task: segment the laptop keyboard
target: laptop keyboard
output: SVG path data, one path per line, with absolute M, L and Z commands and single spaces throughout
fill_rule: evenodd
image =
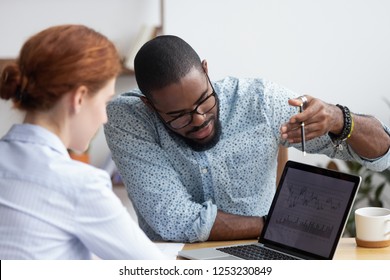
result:
M 248 245 L 235 246 L 229 247 L 217 248 L 217 250 L 239 257 L 243 259 L 252 260 L 297 260 L 297 258 L 280 253 L 263 247 L 252 244 L 246 244 Z

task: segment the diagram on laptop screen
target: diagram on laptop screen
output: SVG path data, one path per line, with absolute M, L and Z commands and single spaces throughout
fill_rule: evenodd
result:
M 343 220 L 354 185 L 353 183 L 319 174 L 311 173 L 296 169 L 290 168 L 281 187 L 280 192 L 272 213 L 272 218 L 270 219 L 265 238 L 288 246 L 298 248 L 302 250 L 324 256 L 328 255 L 337 237 L 338 230 L 343 226 Z

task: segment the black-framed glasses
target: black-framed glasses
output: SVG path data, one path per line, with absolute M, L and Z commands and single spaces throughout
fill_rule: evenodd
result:
M 207 82 L 211 85 L 212 91 L 212 93 L 210 94 L 204 99 L 199 103 L 196 106 L 192 111 L 184 113 L 167 122 L 163 121 L 172 128 L 175 129 L 181 129 L 189 125 L 193 120 L 193 114 L 205 115 L 209 112 L 216 106 L 217 102 L 216 94 L 211 82 L 206 72 Z M 158 112 L 159 112 L 156 108 L 154 109 Z

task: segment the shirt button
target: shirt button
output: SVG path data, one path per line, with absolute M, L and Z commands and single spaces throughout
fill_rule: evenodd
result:
M 203 174 L 205 174 L 209 171 L 208 170 L 207 168 L 203 168 L 202 171 Z

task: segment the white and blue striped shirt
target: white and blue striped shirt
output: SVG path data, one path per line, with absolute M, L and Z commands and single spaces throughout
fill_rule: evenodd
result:
M 110 178 L 107 173 L 84 163 L 71 160 L 64 145 L 56 135 L 39 126 L 24 124 L 13 126 L 10 130 L 0 141 L 0 259 L 90 259 L 93 254 L 103 259 L 161 259 L 165 258 L 156 245 L 151 242 L 132 219 L 117 197 L 112 191 Z

